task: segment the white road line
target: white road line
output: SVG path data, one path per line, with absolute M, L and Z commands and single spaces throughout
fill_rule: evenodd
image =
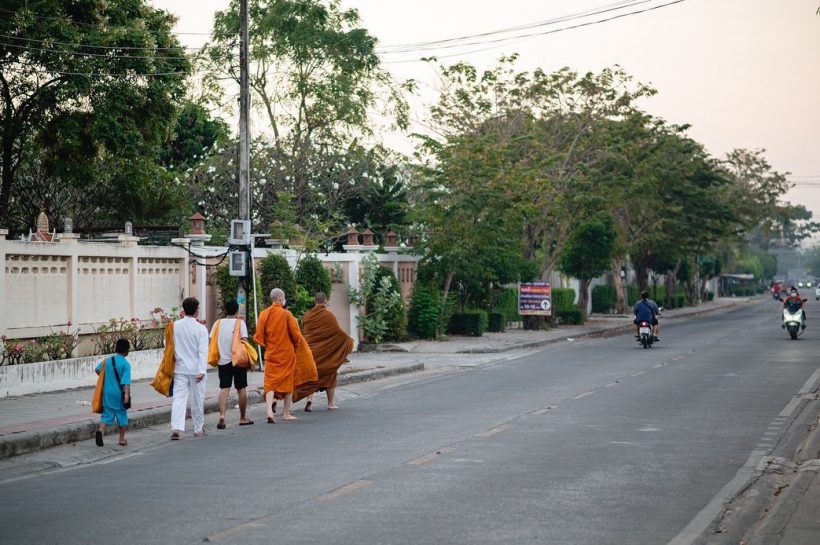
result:
M 724 509 L 724 504 L 734 498 L 737 494 L 752 478 L 761 473 L 758 467 L 764 456 L 764 452 L 759 450 L 753 450 L 750 456 L 731 481 L 724 486 L 718 493 L 690 522 L 687 526 L 683 528 L 677 536 L 667 543 L 667 545 L 691 545 L 695 543 L 706 529 Z M 788 403 L 776 420 L 789 417 L 802 400 L 802 396 L 812 391 L 815 383 L 820 379 L 820 367 L 809 379 L 800 390 L 797 396 Z

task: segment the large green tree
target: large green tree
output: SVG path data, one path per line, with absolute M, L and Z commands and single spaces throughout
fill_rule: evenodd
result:
M 0 225 L 23 227 L 12 215 L 16 196 L 28 190 L 32 176 L 42 185 L 75 189 L 74 196 L 82 201 L 84 189 L 93 191 L 101 176 L 107 176 L 108 203 L 115 203 L 122 213 L 136 220 L 162 211 L 163 204 L 155 198 L 172 192 L 155 161 L 159 147 L 166 139 L 185 89 L 184 82 L 191 68 L 187 56 L 172 33 L 173 17 L 152 7 L 144 0 L 123 0 L 118 2 L 38 0 L 23 2 L 0 0 L 0 27 L 0 149 L 2 153 L 2 178 L 0 182 Z M 158 179 L 157 189 L 145 186 Z M 22 181 L 20 172 L 25 171 L 28 178 Z

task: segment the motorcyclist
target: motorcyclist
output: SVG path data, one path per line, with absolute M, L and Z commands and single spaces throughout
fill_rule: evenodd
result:
M 801 328 L 806 329 L 806 315 L 803 298 L 799 294 L 797 288 L 794 286 L 790 286 L 789 294 L 783 301 L 783 307 L 784 309 L 788 308 L 792 312 L 797 309 L 801 309 L 802 317 L 802 323 Z
M 660 313 L 659 307 L 653 300 L 649 299 L 647 291 L 642 291 L 640 295 L 641 299 L 637 302 L 633 308 L 633 312 L 635 316 L 634 323 L 636 327 L 636 335 L 639 335 L 639 326 L 640 322 L 644 321 L 648 322 L 652 325 L 654 341 L 659 341 L 659 323 L 657 317 Z

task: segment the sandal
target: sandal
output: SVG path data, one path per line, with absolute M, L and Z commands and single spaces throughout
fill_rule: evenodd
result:
M 127 446 L 128 442 L 127 443 L 127 439 L 124 439 L 118 443 L 120 444 L 118 445 L 123 446 Z
M 304 411 L 307 412 L 312 412 L 312 401 L 308 401 L 306 404 Z
M 173 432 L 172 433 L 170 439 L 173 440 L 178 440 L 180 439 L 180 435 L 179 432 L 175 431 Z
M 101 431 L 97 430 L 95 433 L 95 442 L 98 447 L 100 447 L 104 446 L 103 437 L 103 435 Z
M 226 423 L 225 425 L 224 419 L 220 418 L 219 422 L 217 423 L 216 428 L 221 430 L 226 428 Z

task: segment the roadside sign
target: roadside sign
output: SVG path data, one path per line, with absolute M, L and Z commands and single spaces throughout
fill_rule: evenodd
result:
M 542 281 L 521 283 L 519 287 L 519 315 L 538 315 L 547 316 L 551 315 L 551 286 L 550 282 Z

